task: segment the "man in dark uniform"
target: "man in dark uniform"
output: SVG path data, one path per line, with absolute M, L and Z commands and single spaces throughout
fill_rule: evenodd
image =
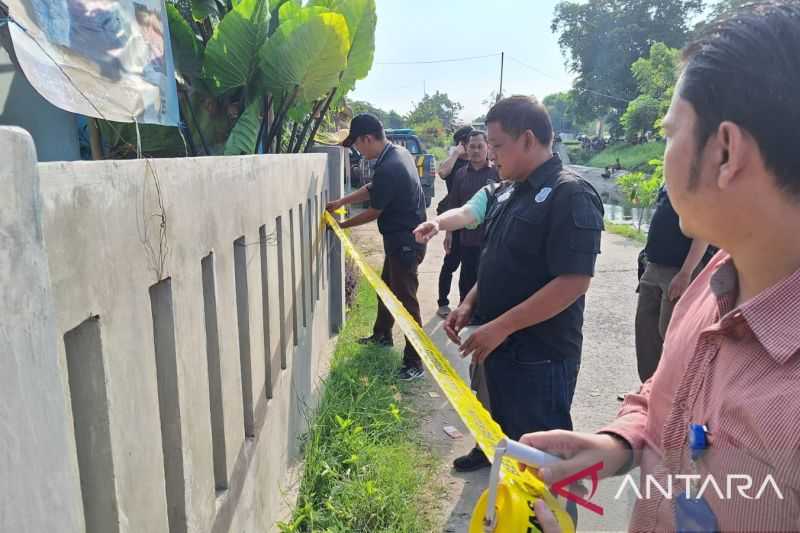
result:
M 470 126 L 465 126 L 456 131 L 453 137 L 454 145 L 448 158 L 439 166 L 438 173 L 441 179 L 445 181 L 448 194 L 437 206 L 437 214 L 441 214 L 452 208 L 452 195 L 458 172 L 469 164 L 469 157 L 466 149 L 469 136 L 474 129 Z M 461 231 L 449 232 L 450 238 L 438 280 L 438 304 L 437 315 L 445 319 L 450 312 L 449 297 L 453 275 L 461 263 Z
M 461 344 L 462 354 L 485 364 L 493 416 L 508 436 L 515 440 L 529 431 L 572 428 L 570 409 L 580 364 L 584 302 L 600 248 L 603 214 L 601 199 L 593 187 L 580 177 L 564 169 L 558 156 L 552 153 L 553 130 L 545 107 L 531 97 L 515 96 L 499 101 L 487 115 L 490 158 L 494 160 L 500 176 L 513 182 L 512 186 L 498 189 L 486 210 L 484 238 L 477 285 L 446 321 L 445 330 L 453 342 L 461 342 L 457 333 L 473 319 L 481 326 Z
M 382 125 L 376 117 L 368 114 L 362 114 L 353 118 L 348 136 L 342 144 L 347 147 L 354 147 L 367 159 L 376 160 L 372 181 L 349 195 L 329 203 L 326 207 L 329 211 L 334 211 L 345 205 L 369 201 L 370 207 L 363 212 L 341 223 L 342 228 L 359 226 L 377 219 L 379 229 L 383 237 L 385 256 L 382 272 L 383 280 L 416 321 L 420 323 L 420 308 L 417 297 L 418 281 L 418 267 L 425 255 L 425 246 L 416 242 L 412 232 L 426 218 L 424 197 L 414 159 L 407 150 L 388 142 Z M 388 346 L 392 345 L 392 330 L 395 320 L 380 299 L 372 336 L 362 340 L 363 343 L 375 343 Z M 424 373 L 421 359 L 407 339 L 399 379 L 412 380 L 421 377 Z

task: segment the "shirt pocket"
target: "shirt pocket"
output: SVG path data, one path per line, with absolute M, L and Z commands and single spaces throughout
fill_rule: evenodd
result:
M 604 227 L 602 211 L 599 210 L 588 194 L 577 194 L 572 203 L 572 215 L 574 227 L 571 232 L 570 239 L 570 246 L 572 250 L 580 253 L 591 254 L 596 254 L 600 253 L 601 247 L 601 237 Z
M 540 214 L 536 214 L 524 212 L 518 212 L 509 214 L 509 221 L 505 233 L 505 245 L 513 256 L 524 258 L 533 257 L 542 255 L 542 251 L 544 240 L 543 216 Z

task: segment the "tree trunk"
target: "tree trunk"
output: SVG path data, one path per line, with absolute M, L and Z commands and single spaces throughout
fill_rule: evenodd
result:
M 314 139 L 319 128 L 328 110 L 337 91 L 337 88 L 333 88 L 330 93 L 323 107 L 312 131 L 307 142 L 303 151 L 308 152 L 311 148 L 313 144 Z

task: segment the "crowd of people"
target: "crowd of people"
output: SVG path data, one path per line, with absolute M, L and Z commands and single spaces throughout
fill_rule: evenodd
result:
M 636 363 L 643 386 L 624 397 L 618 417 L 595 433 L 573 432 L 570 410 L 580 368 L 585 295 L 593 278 L 603 230 L 603 205 L 592 185 L 564 166 L 552 149 L 554 133 L 546 109 L 532 97 L 516 96 L 500 100 L 486 116 L 487 131 L 456 131 L 452 153 L 439 169 L 449 192 L 436 217 L 428 221 L 412 158 L 388 143 L 376 118 L 356 116 L 346 143 L 377 162 L 372 183 L 327 207 L 368 200 L 370 209 L 342 223 L 346 228 L 377 219 L 387 252 L 382 276 L 418 321 L 417 268 L 433 235 L 446 230 L 447 251 L 439 286 L 439 310 L 447 334 L 472 361 L 472 386 L 508 437 L 564 458 L 536 472 L 548 484 L 602 462 L 601 478 L 620 475 L 638 466 L 642 477 L 675 487 L 675 499 L 658 490 L 636 501 L 629 528 L 636 531 L 791 531 L 800 528 L 800 291 L 800 132 L 800 107 L 795 100 L 800 80 L 800 4 L 775 1 L 747 6 L 712 26 L 684 51 L 681 74 L 663 125 L 667 141 L 664 163 L 665 178 L 642 257 L 635 324 Z M 714 489 L 692 495 L 680 475 L 724 483 L 732 476 L 748 476 L 756 487 L 767 474 L 781 490 L 756 497 L 727 497 Z M 412 346 L 406 346 L 401 378 L 414 379 L 425 373 Z M 381 307 L 370 342 L 391 343 L 391 319 Z M 478 447 L 453 465 L 461 471 L 489 465 Z M 535 511 L 545 533 L 559 530 L 551 512 L 540 502 Z M 448 299 L 452 274 L 460 265 L 459 304 L 451 311 Z M 475 326 L 464 339 L 459 335 L 466 326 Z

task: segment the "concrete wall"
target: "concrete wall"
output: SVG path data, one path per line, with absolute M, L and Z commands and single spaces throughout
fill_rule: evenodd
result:
M 58 400 L 66 407 L 69 440 L 64 461 L 79 474 L 83 510 L 65 531 L 108 532 L 195 532 L 270 531 L 284 503 L 283 488 L 287 469 L 297 456 L 297 436 L 305 429 L 304 408 L 314 402 L 319 379 L 326 371 L 331 347 L 330 303 L 342 297 L 330 294 L 332 277 L 341 276 L 342 263 L 332 263 L 319 215 L 331 190 L 341 190 L 343 176 L 324 154 L 39 164 L 42 224 L 55 320 L 49 331 L 58 351 L 58 367 L 49 369 L 60 379 Z M 16 132 L 3 132 L 19 145 L 32 149 Z M 0 425 L 0 441 L 16 427 Z M 32 159 L 27 159 L 28 173 L 37 172 Z M 9 187 L 3 175 L 3 198 Z M 15 283 L 4 276 L 0 284 Z M 63 425 L 65 417 L 53 417 Z

